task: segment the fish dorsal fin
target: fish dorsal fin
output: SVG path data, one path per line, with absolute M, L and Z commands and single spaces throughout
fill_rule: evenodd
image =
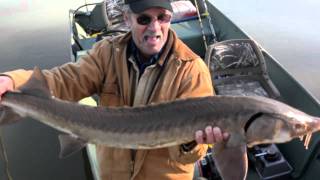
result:
M 213 150 L 213 158 L 219 172 L 223 180 L 245 180 L 246 178 L 248 167 L 247 153 L 247 149 L 246 144 L 243 144 L 238 146 L 230 147 L 226 147 L 226 143 L 219 143 L 214 145 Z
M 50 98 L 51 96 L 51 94 L 45 78 L 41 70 L 37 67 L 35 67 L 33 71 L 33 73 L 28 81 L 22 86 L 19 89 L 21 92 L 22 93 L 31 95 L 44 98 Z

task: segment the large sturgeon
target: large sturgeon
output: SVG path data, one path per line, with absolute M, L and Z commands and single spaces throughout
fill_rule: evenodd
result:
M 194 98 L 146 106 L 113 108 L 109 107 L 91 107 L 61 100 L 51 97 L 45 78 L 39 69 L 35 68 L 33 75 L 27 83 L 16 92 L 8 92 L 3 95 L 0 108 L 0 123 L 4 124 L 13 122 L 22 117 L 30 117 L 68 134 L 70 138 L 60 138 L 63 155 L 68 154 L 88 142 L 112 147 L 138 149 L 149 149 L 173 146 L 192 141 L 196 130 L 204 129 L 207 125 L 218 126 L 225 132 L 230 132 L 230 137 L 228 141 L 214 145 L 214 159 L 222 178 L 228 180 L 245 179 L 247 171 L 247 162 L 246 147 L 266 143 L 280 143 L 289 141 L 295 138 L 310 134 L 320 129 L 320 119 L 306 114 L 285 104 L 271 99 L 260 97 L 218 96 Z

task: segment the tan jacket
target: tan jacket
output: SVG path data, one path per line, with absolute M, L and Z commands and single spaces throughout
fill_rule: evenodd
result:
M 50 70 L 44 70 L 48 84 L 54 96 L 65 100 L 76 101 L 96 93 L 100 96 L 100 105 L 105 106 L 116 106 L 133 105 L 132 91 L 133 83 L 129 76 L 128 61 L 126 54 L 127 43 L 131 36 L 131 33 L 117 37 L 111 40 L 102 40 L 95 45 L 88 55 L 84 57 L 76 63 L 68 63 Z M 97 154 L 99 161 L 100 173 L 103 180 L 115 180 L 142 179 L 150 179 L 154 180 L 161 179 L 192 179 L 193 175 L 194 163 L 206 153 L 207 145 L 198 145 L 191 151 L 187 153 L 181 151 L 180 146 L 151 150 L 137 150 L 135 157 L 133 162 L 131 156 L 132 151 L 127 149 L 117 149 L 99 145 L 97 147 Z M 182 98 L 213 95 L 212 83 L 208 69 L 200 57 L 193 53 L 182 41 L 178 39 L 173 31 L 170 31 L 168 42 L 158 63 L 158 68 L 163 65 L 164 59 L 168 58 L 165 66 L 156 85 L 155 85 L 149 100 L 145 104 L 156 102 L 170 101 L 178 98 Z M 16 89 L 23 84 L 30 76 L 33 71 L 19 70 L 6 72 L 14 81 Z

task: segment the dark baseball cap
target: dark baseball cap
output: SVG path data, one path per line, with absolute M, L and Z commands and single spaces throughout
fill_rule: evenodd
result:
M 155 7 L 160 7 L 168 10 L 172 12 L 173 12 L 172 7 L 170 1 L 171 0 L 125 0 L 125 4 L 128 4 L 131 10 L 135 13 L 140 13 L 146 10 L 147 9 Z

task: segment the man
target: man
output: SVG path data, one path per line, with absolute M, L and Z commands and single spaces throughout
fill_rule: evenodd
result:
M 170 22 L 172 15 L 172 8 L 169 0 L 125 0 L 125 21 L 132 31 L 127 34 L 98 42 L 88 54 L 76 63 L 70 63 L 48 70 L 43 70 L 50 89 L 55 97 L 66 100 L 76 101 L 96 93 L 100 95 L 99 104 L 103 106 L 134 106 L 174 100 L 178 98 L 184 98 L 213 95 L 212 83 L 209 72 L 204 62 L 183 43 L 170 28 Z M 206 129 L 195 132 L 196 143 L 192 142 L 178 146 L 152 150 L 138 150 L 118 149 L 97 145 L 97 154 L 99 162 L 101 180 L 111 179 L 121 180 L 136 179 L 192 179 L 193 175 L 194 163 L 206 154 L 208 143 L 220 142 L 228 138 L 228 134 L 224 133 L 218 128 L 207 127 Z M 7 91 L 16 89 L 28 80 L 33 71 L 20 70 L 3 73 L 0 77 L 0 96 Z

